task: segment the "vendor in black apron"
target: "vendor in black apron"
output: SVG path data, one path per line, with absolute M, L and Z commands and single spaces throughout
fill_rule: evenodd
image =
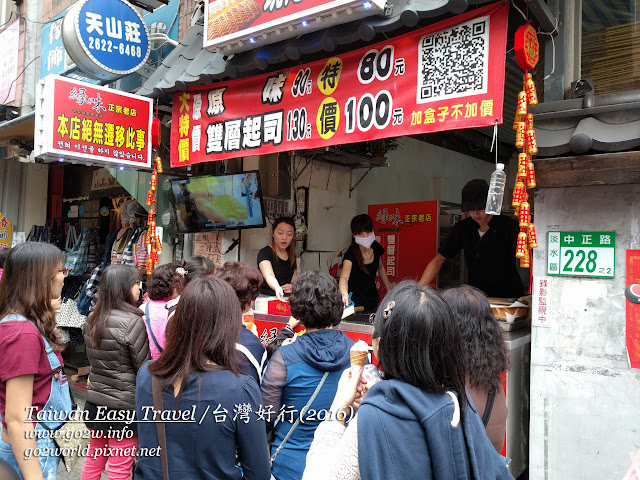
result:
M 523 295 L 523 285 L 517 270 L 515 257 L 519 226 L 516 220 L 507 216 L 486 214 L 485 209 L 488 191 L 487 181 L 480 179 L 473 179 L 463 187 L 461 211 L 469 213 L 469 217 L 457 223 L 445 241 L 440 247 L 437 254 L 426 267 L 420 281 L 423 286 L 431 283 L 447 259 L 451 259 L 463 249 L 468 271 L 468 284 L 480 289 L 489 297 L 517 298 Z

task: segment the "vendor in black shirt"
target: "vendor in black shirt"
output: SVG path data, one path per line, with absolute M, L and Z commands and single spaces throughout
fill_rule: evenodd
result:
M 295 222 L 290 218 L 286 217 L 282 217 L 274 220 L 271 245 L 260 250 L 257 257 L 258 266 L 264 278 L 260 291 L 262 295 L 275 296 L 284 302 L 284 294 L 291 293 L 292 285 L 295 281 L 296 277 L 296 268 L 295 245 L 294 239 L 295 231 Z
M 352 300 L 356 307 L 361 306 L 368 312 L 374 311 L 380 301 L 379 295 L 375 284 L 376 272 L 380 277 L 381 281 L 387 292 L 391 289 L 384 266 L 380 260 L 385 250 L 375 239 L 372 219 L 367 214 L 361 214 L 353 218 L 351 222 L 352 240 L 351 247 L 345 252 L 339 283 L 339 287 L 345 307 L 349 301 L 349 293 L 352 292 Z
M 523 295 L 523 285 L 517 270 L 515 257 L 519 226 L 515 219 L 499 215 L 486 214 L 484 210 L 488 192 L 488 183 L 481 179 L 475 179 L 468 182 L 462 190 L 462 212 L 468 212 L 470 216 L 456 224 L 436 255 L 427 266 L 420 280 L 422 286 L 430 284 L 440 270 L 445 261 L 455 256 L 460 250 L 464 250 L 464 255 L 468 270 L 468 283 L 481 290 L 489 297 L 517 298 Z

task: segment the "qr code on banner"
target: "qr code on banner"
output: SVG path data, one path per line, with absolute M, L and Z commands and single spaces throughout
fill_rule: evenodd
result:
M 487 89 L 489 42 L 489 16 L 485 16 L 421 38 L 419 43 L 417 103 L 426 103 L 434 101 L 486 93 Z

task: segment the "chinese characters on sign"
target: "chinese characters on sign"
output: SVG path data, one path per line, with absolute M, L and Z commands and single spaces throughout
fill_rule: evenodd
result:
M 0 249 L 6 248 L 10 248 L 12 246 L 11 241 L 12 229 L 12 225 L 10 221 L 6 217 L 0 213 Z
M 547 262 L 547 275 L 553 275 L 615 278 L 615 232 L 610 231 L 602 232 L 576 231 L 565 232 L 556 231 L 548 233 Z
M 147 167 L 151 161 L 151 146 L 150 137 L 152 100 L 146 98 L 57 76 L 51 75 L 45 81 L 43 92 L 45 116 L 42 135 L 36 130 L 36 155 L 40 156 L 48 154 L 79 158 L 90 161 Z
M 385 249 L 385 253 L 381 259 L 392 287 L 404 279 L 419 279 L 423 269 L 427 262 L 436 255 L 438 232 L 437 218 L 438 206 L 438 201 L 417 202 L 379 205 L 369 205 L 368 214 L 373 220 L 376 239 Z M 376 283 L 380 291 L 381 286 L 378 279 Z M 381 290 L 381 298 L 387 292 Z
M 532 293 L 533 300 L 532 309 L 532 325 L 540 327 L 549 327 L 551 326 L 550 322 L 552 310 L 551 303 L 551 295 L 553 278 L 549 277 L 534 277 Z
M 324 60 L 268 74 L 192 89 L 174 94 L 171 137 L 172 167 L 208 161 L 320 147 L 399 136 L 492 125 L 502 120 L 506 32 L 508 8 L 500 4 L 487 6 L 378 44 Z
M 146 26 L 142 18 L 132 6 L 123 0 L 86 0 L 69 9 L 65 17 L 67 21 L 75 23 L 76 29 L 62 29 L 62 34 L 68 54 L 81 69 L 98 78 L 112 79 L 134 72 L 144 64 L 150 52 Z
M 19 40 L 20 28 L 20 21 L 16 20 L 0 32 L 0 43 L 3 48 L 3 53 L 0 59 L 0 105 L 5 105 L 16 100 L 16 91 L 18 71 Z
M 640 306 L 625 299 L 626 313 L 626 345 L 629 361 L 631 368 L 640 368 Z M 626 250 L 626 279 L 625 286 L 629 286 L 635 284 L 640 284 L 640 250 Z

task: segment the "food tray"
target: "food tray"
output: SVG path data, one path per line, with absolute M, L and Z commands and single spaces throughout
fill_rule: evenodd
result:
M 502 331 L 508 332 L 518 330 L 527 327 L 529 324 L 529 318 L 525 316 L 518 318 L 512 323 L 508 323 L 503 319 L 498 319 L 498 323 Z

